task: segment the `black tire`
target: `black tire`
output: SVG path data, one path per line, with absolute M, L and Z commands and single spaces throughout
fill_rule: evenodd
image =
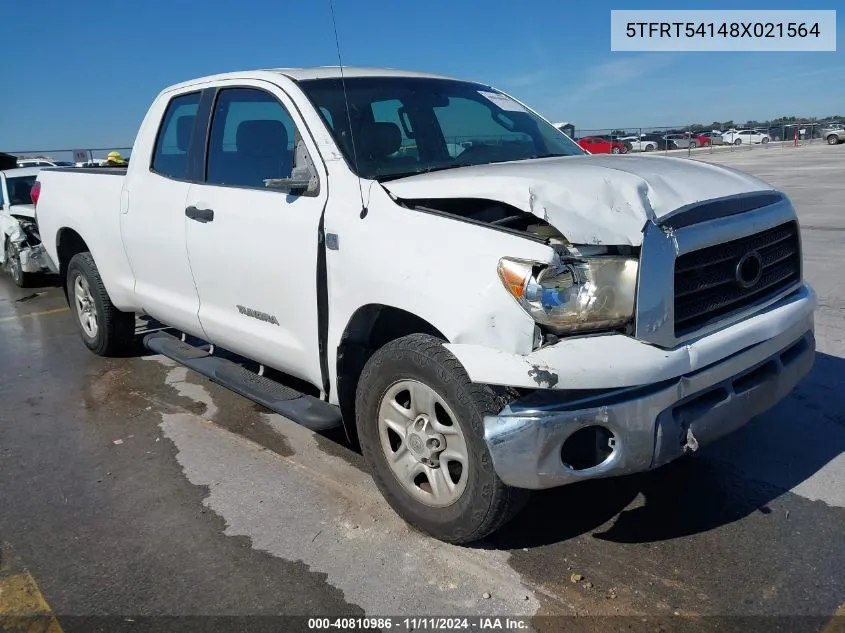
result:
M 512 488 L 504 484 L 496 474 L 484 438 L 483 417 L 499 412 L 509 400 L 508 396 L 489 387 L 471 382 L 460 362 L 442 345 L 443 341 L 429 335 L 413 334 L 390 342 L 375 353 L 366 364 L 358 383 L 356 395 L 356 423 L 362 451 L 369 465 L 377 487 L 397 514 L 410 525 L 444 542 L 462 544 L 480 540 L 496 531 L 522 509 L 530 494 L 527 490 Z M 379 406 L 388 389 L 399 380 L 416 380 L 434 389 L 451 407 L 464 436 L 468 452 L 469 472 L 465 490 L 451 506 L 431 507 L 415 499 L 393 474 L 379 440 L 378 421 Z
M 616 147 L 614 147 L 611 149 L 611 153 L 617 155 L 621 153 L 621 152 L 620 148 Z
M 831 134 L 826 139 L 829 145 L 836 145 L 839 143 L 839 139 L 837 135 L 833 134 Z
M 742 139 L 737 138 L 737 139 L 734 140 L 733 144 L 738 146 L 742 144 Z
M 711 146 L 712 142 L 708 140 L 703 143 L 703 147 L 705 147 L 706 148 Z
M 765 136 L 761 139 L 761 143 L 763 144 L 767 144 L 769 141 L 769 137 L 765 137 Z
M 5 240 L 4 270 L 8 273 L 16 285 L 20 288 L 25 288 L 31 286 L 32 277 L 32 273 L 27 273 L 22 270 L 19 253 L 8 237 Z
M 646 144 L 644 151 L 647 152 L 653 151 L 655 150 L 655 146 L 651 144 Z
M 74 256 L 69 263 L 66 279 L 66 290 L 71 313 L 84 343 L 90 350 L 101 356 L 121 356 L 134 349 L 135 337 L 135 314 L 119 311 L 110 300 L 93 258 L 89 252 L 82 252 Z M 82 325 L 76 303 L 75 282 L 81 275 L 87 283 L 92 297 L 98 325 L 96 335 L 92 337 L 87 334 Z
M 698 147 L 698 142 L 695 140 L 691 140 L 690 143 L 690 148 L 694 149 Z

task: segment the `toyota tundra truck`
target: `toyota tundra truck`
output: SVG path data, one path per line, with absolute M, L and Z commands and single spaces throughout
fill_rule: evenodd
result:
M 796 212 L 787 196 L 749 174 L 692 160 L 657 156 L 592 155 L 522 102 L 486 84 L 409 71 L 344 67 L 225 73 L 175 85 L 157 95 L 138 131 L 128 169 L 43 169 L 33 193 L 41 236 L 55 272 L 60 274 L 82 342 L 97 355 L 123 354 L 136 340 L 136 314 L 163 324 L 143 337 L 144 346 L 316 432 L 341 427 L 365 457 L 376 485 L 394 510 L 411 525 L 449 543 L 475 542 L 494 532 L 520 509 L 529 491 L 655 469 L 733 431 L 787 396 L 813 365 L 815 292 L 803 280 L 801 237 Z

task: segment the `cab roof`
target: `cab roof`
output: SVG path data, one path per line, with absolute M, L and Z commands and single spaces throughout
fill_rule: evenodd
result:
M 341 75 L 341 66 L 323 66 L 304 68 L 280 68 L 260 69 L 230 72 L 196 78 L 170 86 L 163 91 L 166 92 L 208 82 L 229 79 L 268 79 L 268 74 L 275 74 L 282 75 L 294 81 L 301 81 L 313 79 L 321 79 L 363 77 L 397 77 L 447 79 L 455 79 L 454 77 L 409 70 L 373 67 L 343 66 Z

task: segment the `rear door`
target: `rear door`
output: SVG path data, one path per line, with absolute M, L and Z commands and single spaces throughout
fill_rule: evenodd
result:
M 322 382 L 318 352 L 317 277 L 318 229 L 327 197 L 326 174 L 318 153 L 290 98 L 278 87 L 260 80 L 218 87 L 212 110 L 202 182 L 191 185 L 182 214 L 188 213 L 187 242 L 193 277 L 200 299 L 199 318 L 210 342 L 320 386 Z M 264 180 L 291 177 L 295 144 L 299 139 L 304 145 L 316 167 L 321 185 L 315 194 L 293 195 L 267 188 Z
M 146 139 L 152 146 L 150 163 L 142 165 L 135 164 L 130 167 L 121 201 L 121 232 L 124 246 L 134 274 L 136 298 L 147 313 L 169 325 L 197 336 L 204 336 L 198 316 L 199 300 L 189 264 L 186 245 L 184 208 L 189 186 L 189 146 L 202 92 L 195 90 L 176 94 L 160 106 L 159 118 L 161 122 L 154 139 Z

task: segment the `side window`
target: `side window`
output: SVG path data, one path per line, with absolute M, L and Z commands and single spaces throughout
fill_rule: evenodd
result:
M 5 204 L 4 200 L 3 189 L 3 183 L 4 182 L 0 181 L 0 208 L 4 207 Z
M 167 106 L 157 137 L 151 165 L 152 170 L 161 175 L 176 179 L 185 179 L 187 175 L 187 162 L 192 130 L 200 98 L 200 92 L 195 92 L 174 97 Z
M 208 152 L 206 182 L 214 184 L 260 188 L 264 188 L 266 179 L 291 178 L 294 163 L 294 144 L 297 138 L 297 131 L 290 115 L 274 96 L 261 90 L 246 88 L 232 88 L 220 91 L 214 108 Z

